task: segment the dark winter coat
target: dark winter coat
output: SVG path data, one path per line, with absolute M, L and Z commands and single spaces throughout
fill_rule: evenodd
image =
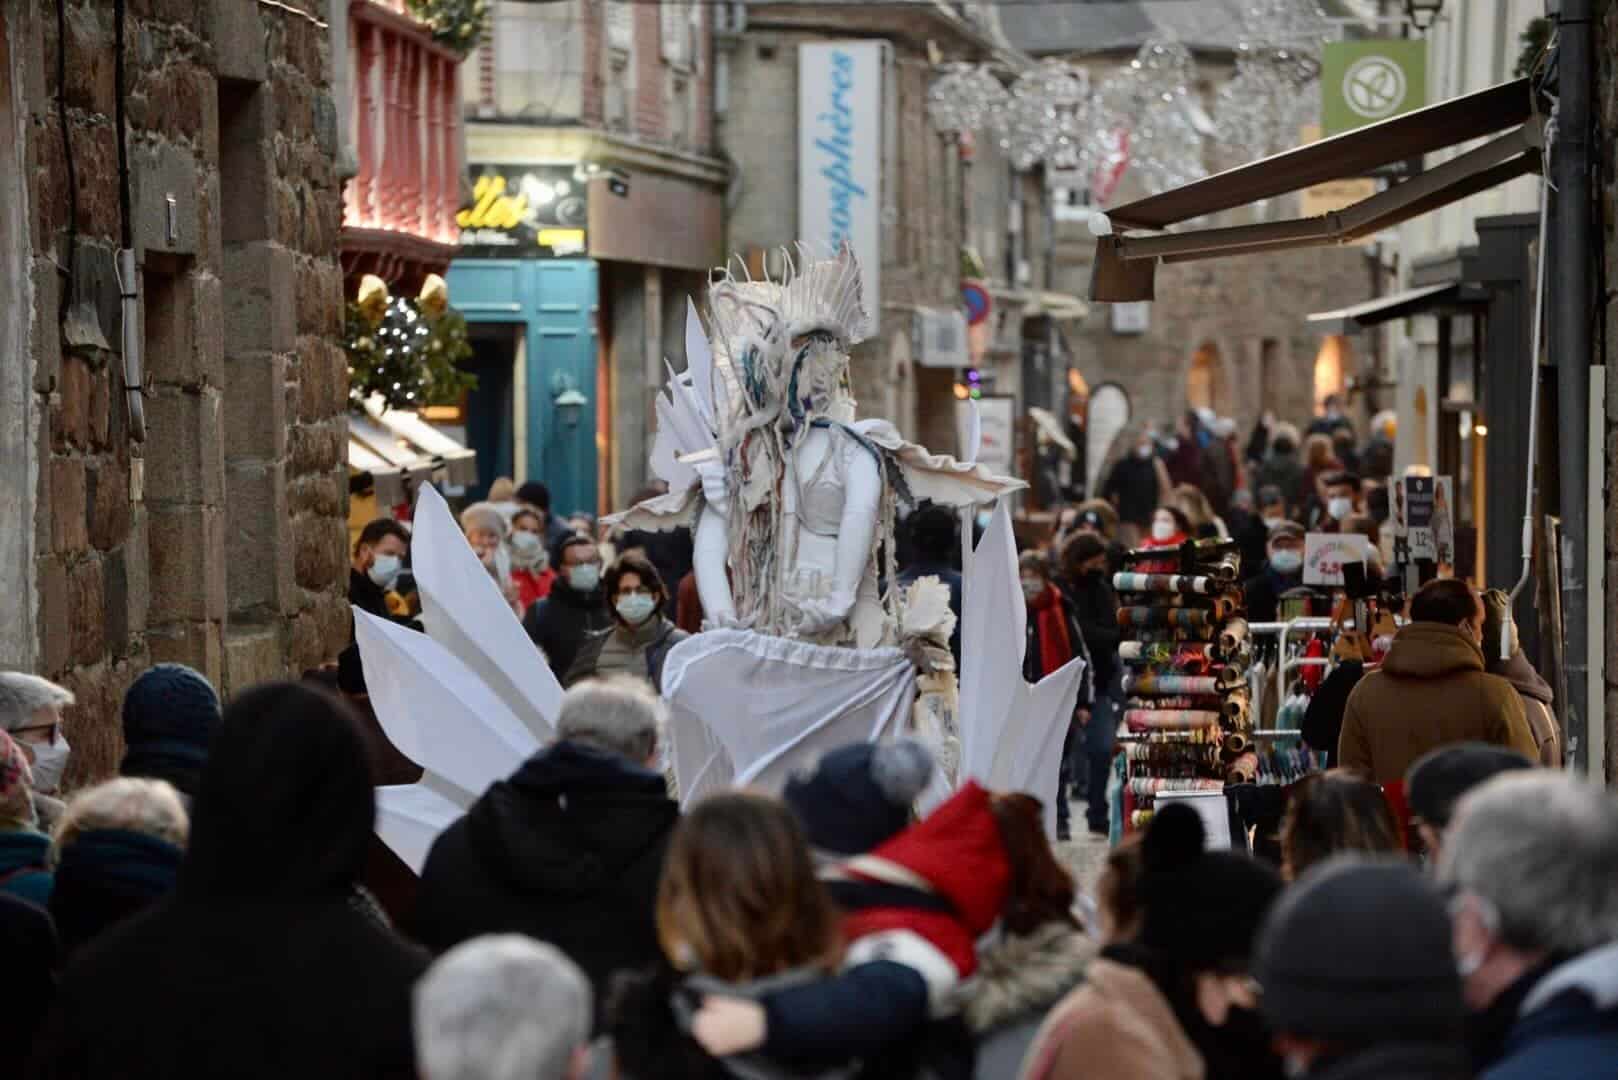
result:
M 1296 509 L 1302 505 L 1300 494 L 1305 484 L 1305 469 L 1296 452 L 1281 453 L 1273 449 L 1259 468 L 1255 487 L 1260 490 L 1266 486 L 1273 486 L 1279 489 L 1291 508 Z
M 530 607 L 524 618 L 523 625 L 530 638 L 543 652 L 559 681 L 568 674 L 589 635 L 609 629 L 613 624 L 606 602 L 604 590 L 599 587 L 589 593 L 581 593 L 571 587 L 563 576 L 558 578 L 549 595 Z
M 1091 682 L 1097 696 L 1105 692 L 1112 684 L 1118 669 L 1118 653 L 1121 636 L 1117 621 L 1118 599 L 1105 572 L 1065 580 L 1062 587 L 1081 630 L 1081 636 L 1094 666 Z
M 348 599 L 351 604 L 370 614 L 383 618 L 391 617 L 386 601 L 384 589 L 371 580 L 368 574 L 351 568 Z
M 1131 452 L 1114 465 L 1104 485 L 1102 495 L 1115 503 L 1121 521 L 1145 528 L 1150 526 L 1153 514 L 1166 492 L 1161 491 L 1157 461 L 1153 457 L 1142 458 Z
M 1088 708 L 1094 701 L 1094 669 L 1087 643 L 1074 606 L 1060 589 L 1053 585 L 1048 588 L 1055 593 L 1063 611 L 1068 633 L 1070 657 L 1083 658 L 1085 665 L 1079 693 L 1076 699 L 1076 708 Z M 1026 649 L 1024 657 L 1024 679 L 1031 683 L 1037 683 L 1057 669 L 1043 670 L 1042 657 L 1042 639 L 1038 612 L 1030 608 L 1027 614 L 1026 632 Z
M 842 1080 L 855 1074 L 857 1065 L 848 1059 L 832 1065 L 793 1065 L 772 1057 L 767 1049 L 723 1059 L 710 1056 L 690 1034 L 690 1022 L 704 995 L 715 994 L 759 1000 L 765 995 L 814 982 L 817 976 L 811 972 L 791 971 L 744 984 L 733 984 L 702 976 L 688 977 L 672 973 L 665 964 L 658 967 L 655 974 L 623 977 L 615 981 L 608 1008 L 607 1028 L 611 1036 L 617 1076 L 623 1080 L 799 1080 Z
M 4 956 L 5 990 L 0 992 L 0 1047 L 4 1047 L 4 1059 L 19 1069 L 52 1003 L 57 949 L 56 936 L 49 916 L 44 909 L 0 892 L 0 956 Z
M 122 829 L 97 829 L 82 833 L 64 848 L 58 865 L 49 908 L 58 930 L 63 960 L 70 959 L 76 951 L 110 927 L 147 908 L 173 892 L 182 858 L 181 848 L 155 837 Z
M 602 997 L 614 971 L 651 969 L 661 956 L 654 925 L 655 898 L 667 843 L 678 818 L 678 806 L 668 797 L 664 777 L 612 753 L 580 742 L 562 741 L 531 757 L 509 780 L 498 782 L 434 843 L 424 867 L 414 913 L 414 936 L 437 953 L 484 933 L 518 932 L 553 943 L 584 970 Z
M 1618 944 L 1601 947 L 1556 968 L 1539 980 L 1526 998 L 1505 1041 L 1503 1056 L 1479 1075 L 1479 1080 L 1542 1080 L 1546 1078 L 1588 1078 L 1613 1076 L 1618 1069 Z
M 300 706 L 296 686 L 263 711 L 226 716 L 210 750 L 176 894 L 108 932 L 80 951 L 62 975 L 55 1007 L 36 1050 L 36 1077 L 169 1078 L 173 1077 L 314 1078 L 413 1077 L 409 992 L 429 959 L 424 952 L 385 932 L 349 906 L 351 884 L 359 874 L 376 813 L 362 742 L 352 723 Z
M 1307 1075 L 1309 1080 L 1469 1080 L 1471 1075 L 1463 1052 L 1457 1047 L 1440 1044 L 1395 1043 L 1381 1046 L 1316 1066 Z
M 48 867 L 50 841 L 46 834 L 32 829 L 0 830 L 0 895 L 9 895 L 43 908 L 48 905 L 53 885 L 53 876 Z

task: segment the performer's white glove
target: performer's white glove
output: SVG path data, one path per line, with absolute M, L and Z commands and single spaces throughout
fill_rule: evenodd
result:
M 797 607 L 802 617 L 798 632 L 803 635 L 815 635 L 832 629 L 846 620 L 852 611 L 856 597 L 852 591 L 836 590 L 826 596 L 807 598 L 798 602 Z
M 698 463 L 695 468 L 700 478 L 704 498 L 720 515 L 728 515 L 730 495 L 727 472 L 722 463 L 712 461 Z

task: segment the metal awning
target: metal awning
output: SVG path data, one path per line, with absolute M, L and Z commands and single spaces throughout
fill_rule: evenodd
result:
M 1311 313 L 1305 318 L 1308 324 L 1327 333 L 1348 334 L 1400 318 L 1441 308 L 1474 307 L 1488 304 L 1488 294 L 1480 287 L 1454 280 L 1390 294 L 1358 304 L 1334 310 Z
M 1263 159 L 1119 208 L 1104 215 L 1107 234 L 1098 237 L 1091 287 L 1092 300 L 1122 302 L 1154 299 L 1155 267 L 1159 261 L 1174 262 L 1355 241 L 1540 168 L 1541 126 L 1533 116 L 1529 80 L 1519 79 Z M 1353 177 L 1402 160 L 1507 130 L 1512 130 L 1342 210 L 1310 218 L 1171 233 L 1115 232 L 1119 227 L 1154 230 L 1341 178 Z

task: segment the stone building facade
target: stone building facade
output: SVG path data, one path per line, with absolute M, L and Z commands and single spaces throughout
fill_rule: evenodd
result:
M 37 672 L 69 686 L 79 696 L 65 732 L 75 749 L 70 782 L 110 773 L 122 752 L 118 709 L 126 686 L 152 662 L 181 661 L 200 669 L 226 693 L 330 660 L 348 639 L 344 470 L 346 367 L 341 349 L 340 193 L 324 4 L 303 0 L 268 5 L 249 0 L 130 0 L 126 13 L 124 86 L 116 80 L 114 7 L 94 0 L 0 0 L 0 312 L 0 581 L 0 666 Z M 138 431 L 126 393 L 120 289 L 115 263 L 121 228 L 117 111 L 120 95 L 127 115 L 128 211 L 136 262 L 144 432 Z

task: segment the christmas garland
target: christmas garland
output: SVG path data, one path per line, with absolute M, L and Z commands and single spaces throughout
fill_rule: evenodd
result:
M 348 357 L 351 407 L 359 411 L 373 394 L 380 394 L 387 408 L 412 410 L 432 405 L 456 405 L 477 380 L 458 365 L 472 355 L 465 318 L 449 307 L 441 279 L 434 274 L 418 299 L 390 298 L 380 280 L 368 275 L 362 283 L 359 299 L 346 305 L 345 347 Z
M 431 27 L 435 39 L 463 56 L 471 52 L 482 40 L 490 12 L 490 0 L 408 0 L 409 7 L 415 16 Z

